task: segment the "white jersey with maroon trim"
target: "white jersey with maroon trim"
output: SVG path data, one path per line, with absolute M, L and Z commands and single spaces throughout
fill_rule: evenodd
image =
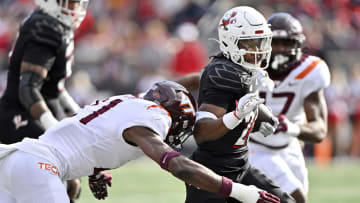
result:
M 268 91 L 265 87 L 259 86 L 260 96 L 265 98 L 265 105 L 271 108 L 274 115 L 284 114 L 291 121 L 297 124 L 301 124 L 307 121 L 303 105 L 306 97 L 312 93 L 330 85 L 330 73 L 327 64 L 320 58 L 313 56 L 309 56 L 285 77 L 285 79 L 279 82 L 275 81 L 275 87 L 272 92 Z M 251 136 L 252 139 L 270 146 L 283 146 L 289 143 L 294 138 L 284 133 L 277 133 L 276 135 L 265 137 L 258 133 L 253 133 Z
M 57 156 L 61 158 L 65 162 L 67 166 L 58 166 L 61 174 L 61 168 L 65 167 L 61 175 L 63 179 L 70 179 L 93 174 L 95 169 L 111 169 L 120 167 L 122 165 L 143 155 L 141 149 L 125 141 L 122 136 L 124 131 L 129 128 L 135 126 L 143 126 L 150 129 L 165 139 L 171 124 L 171 118 L 166 110 L 150 101 L 139 99 L 131 95 L 114 96 L 102 101 L 98 101 L 79 110 L 75 116 L 63 120 L 57 125 L 50 129 L 43 135 L 39 139 L 40 144 L 51 146 L 52 151 L 58 151 Z M 43 157 L 40 153 L 34 154 Z M 30 154 L 32 151 L 27 150 Z

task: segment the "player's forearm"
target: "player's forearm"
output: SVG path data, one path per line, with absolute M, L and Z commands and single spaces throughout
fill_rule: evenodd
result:
M 190 184 L 200 189 L 215 193 L 219 193 L 222 183 L 222 177 L 216 174 L 210 170 L 203 166 L 193 161 L 182 156 L 180 156 L 170 161 L 168 170 L 173 175 L 178 178 L 182 180 L 188 184 Z
M 327 133 L 327 126 L 324 121 L 318 120 L 319 121 L 314 121 L 300 126 L 300 134 L 298 138 L 304 141 L 306 141 L 316 143 L 320 142 L 326 137 Z
M 222 118 L 214 119 L 209 118 L 205 118 L 196 122 L 196 124 L 194 130 L 194 137 L 196 141 L 198 144 L 207 141 L 211 141 L 216 140 L 224 136 L 229 130 L 224 124 Z
M 74 113 L 80 108 L 79 106 L 69 94 L 65 88 L 60 94 L 59 97 L 60 103 L 61 105 L 64 109 L 67 114 L 70 115 Z

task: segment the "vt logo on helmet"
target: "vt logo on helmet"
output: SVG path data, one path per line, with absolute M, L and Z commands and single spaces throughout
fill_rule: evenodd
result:
M 185 87 L 175 82 L 169 81 L 164 81 L 155 83 L 153 87 L 148 90 L 145 94 L 143 98 L 154 102 L 163 107 L 170 113 L 172 120 L 172 124 L 165 140 L 165 142 L 175 149 L 181 149 L 181 146 L 192 133 L 195 122 L 195 115 L 197 106 L 195 100 Z
M 244 6 L 233 8 L 226 12 L 219 23 L 218 30 L 220 49 L 225 57 L 229 58 L 235 63 L 249 70 L 263 69 L 268 66 L 271 52 L 271 45 L 272 33 L 266 20 L 258 11 L 250 7 Z
M 85 17 L 87 8 L 89 1 L 90 0 L 35 0 L 35 4 L 39 6 L 41 10 L 42 10 L 49 15 L 57 19 L 64 24 L 68 26 L 73 28 L 77 28 L 81 23 Z

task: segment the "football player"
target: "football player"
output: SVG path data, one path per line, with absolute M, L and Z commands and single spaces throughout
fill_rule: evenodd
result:
M 269 67 L 267 71 L 275 83 L 275 88 L 271 91 L 264 87 L 259 87 L 261 97 L 263 97 L 267 106 L 271 108 L 274 114 L 279 116 L 280 123 L 274 136 L 265 137 L 258 133 L 251 135 L 249 144 L 250 154 L 250 163 L 262 171 L 272 179 L 286 192 L 292 195 L 295 199 L 297 203 L 302 203 L 307 202 L 308 182 L 307 171 L 299 139 L 305 141 L 314 143 L 321 142 L 327 134 L 327 105 L 324 96 L 324 88 L 328 86 L 330 82 L 330 76 L 327 64 L 321 58 L 302 53 L 302 46 L 305 40 L 302 27 L 299 21 L 291 15 L 287 13 L 275 13 L 268 20 L 273 33 L 272 48 L 272 54 Z
M 77 111 L 73 117 L 65 118 L 58 124 L 48 130 L 38 139 L 25 138 L 22 142 L 10 145 L 0 145 L 0 187 L 14 197 L 18 203 L 36 203 L 40 202 L 53 203 L 59 203 L 70 202 L 61 181 L 89 175 L 89 187 L 97 199 L 104 199 L 107 195 L 107 186 L 111 186 L 112 182 L 111 176 L 103 170 L 118 168 L 128 162 L 145 154 L 160 165 L 163 169 L 168 171 L 181 180 L 210 192 L 216 193 L 225 197 L 230 196 L 245 203 L 267 202 L 274 203 L 281 202 L 277 197 L 253 186 L 247 186 L 234 182 L 230 179 L 218 175 L 201 165 L 182 156 L 171 148 L 182 144 L 185 138 L 191 134 L 195 122 L 196 104 L 190 93 L 182 86 L 177 83 L 169 81 L 163 81 L 157 83 L 144 94 L 143 98 L 139 98 L 129 95 L 115 96 L 101 101 L 97 101 Z
M 76 111 L 79 107 L 66 90 L 64 86 L 65 79 L 71 75 L 71 69 L 74 62 L 74 29 L 78 27 L 84 18 L 89 0 L 34 0 L 38 6 L 21 24 L 16 41 L 9 55 L 9 69 L 6 89 L 3 96 L 0 101 L 0 128 L 1 132 L 0 139 L 0 143 L 9 144 L 21 141 L 25 137 L 37 138 L 47 129 L 54 125 L 67 114 L 71 114 Z M 79 185 L 78 181 L 73 181 L 68 184 L 78 192 Z M 75 197 L 77 192 L 73 193 Z
M 284 202 L 293 202 L 292 198 L 287 194 L 283 192 L 268 178 L 259 171 L 249 165 L 247 145 L 249 134 L 252 129 L 262 131 L 266 136 L 275 132 L 277 119 L 271 114 L 267 122 L 260 122 L 260 128 L 253 128 L 258 115 L 263 115 L 268 108 L 261 104 L 264 101 L 257 96 L 257 80 L 260 70 L 266 67 L 270 58 L 272 33 L 263 15 L 251 7 L 242 6 L 233 8 L 226 12 L 220 21 L 218 28 L 219 40 L 221 53 L 211 59 L 213 60 L 204 68 L 201 76 L 199 92 L 199 110 L 202 114 L 198 116 L 194 131 L 194 137 L 198 147 L 191 157 L 195 161 L 228 178 L 235 182 L 247 185 L 253 185 L 277 196 Z M 207 192 L 192 185 L 186 185 L 187 194 L 185 203 L 211 203 L 240 202 L 233 198 Z

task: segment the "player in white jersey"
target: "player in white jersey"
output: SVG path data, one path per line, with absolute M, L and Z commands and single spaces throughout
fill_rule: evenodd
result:
M 280 123 L 274 135 L 266 137 L 254 132 L 250 137 L 250 163 L 262 171 L 273 180 L 286 192 L 290 194 L 295 198 L 297 203 L 307 202 L 308 182 L 307 171 L 299 139 L 301 140 L 315 143 L 323 140 L 327 133 L 327 107 L 324 95 L 323 89 L 329 85 L 330 81 L 330 76 L 327 64 L 321 59 L 317 57 L 308 55 L 302 53 L 301 46 L 305 39 L 301 25 L 298 20 L 289 14 L 285 13 L 275 13 L 268 20 L 273 32 L 272 51 L 272 55 L 268 71 L 270 78 L 274 80 L 275 86 L 272 90 L 266 87 L 260 85 L 259 89 L 261 97 L 265 98 L 265 104 L 272 109 L 274 115 L 278 115 Z
M 104 170 L 117 168 L 145 154 L 155 161 L 164 169 L 169 171 L 176 177 L 188 183 L 211 192 L 230 196 L 246 203 L 265 202 L 276 203 L 280 202 L 278 198 L 253 186 L 246 186 L 238 183 L 234 183 L 228 178 L 219 176 L 203 166 L 186 158 L 171 148 L 180 145 L 192 131 L 195 122 L 196 104 L 190 93 L 182 86 L 174 82 L 165 81 L 157 83 L 140 98 L 131 95 L 115 96 L 101 101 L 97 101 L 77 111 L 73 117 L 67 118 L 48 130 L 38 140 L 27 138 L 20 143 L 9 145 L 0 145 L 0 190 L 5 191 L 19 203 L 64 203 L 70 202 L 62 182 L 63 181 L 84 176 L 90 176 L 89 185 L 95 197 L 103 200 L 107 195 L 107 185 L 111 185 L 111 177 Z M 247 98 L 238 102 L 244 105 L 248 103 Z M 2 203 L 8 201 L 0 198 Z

